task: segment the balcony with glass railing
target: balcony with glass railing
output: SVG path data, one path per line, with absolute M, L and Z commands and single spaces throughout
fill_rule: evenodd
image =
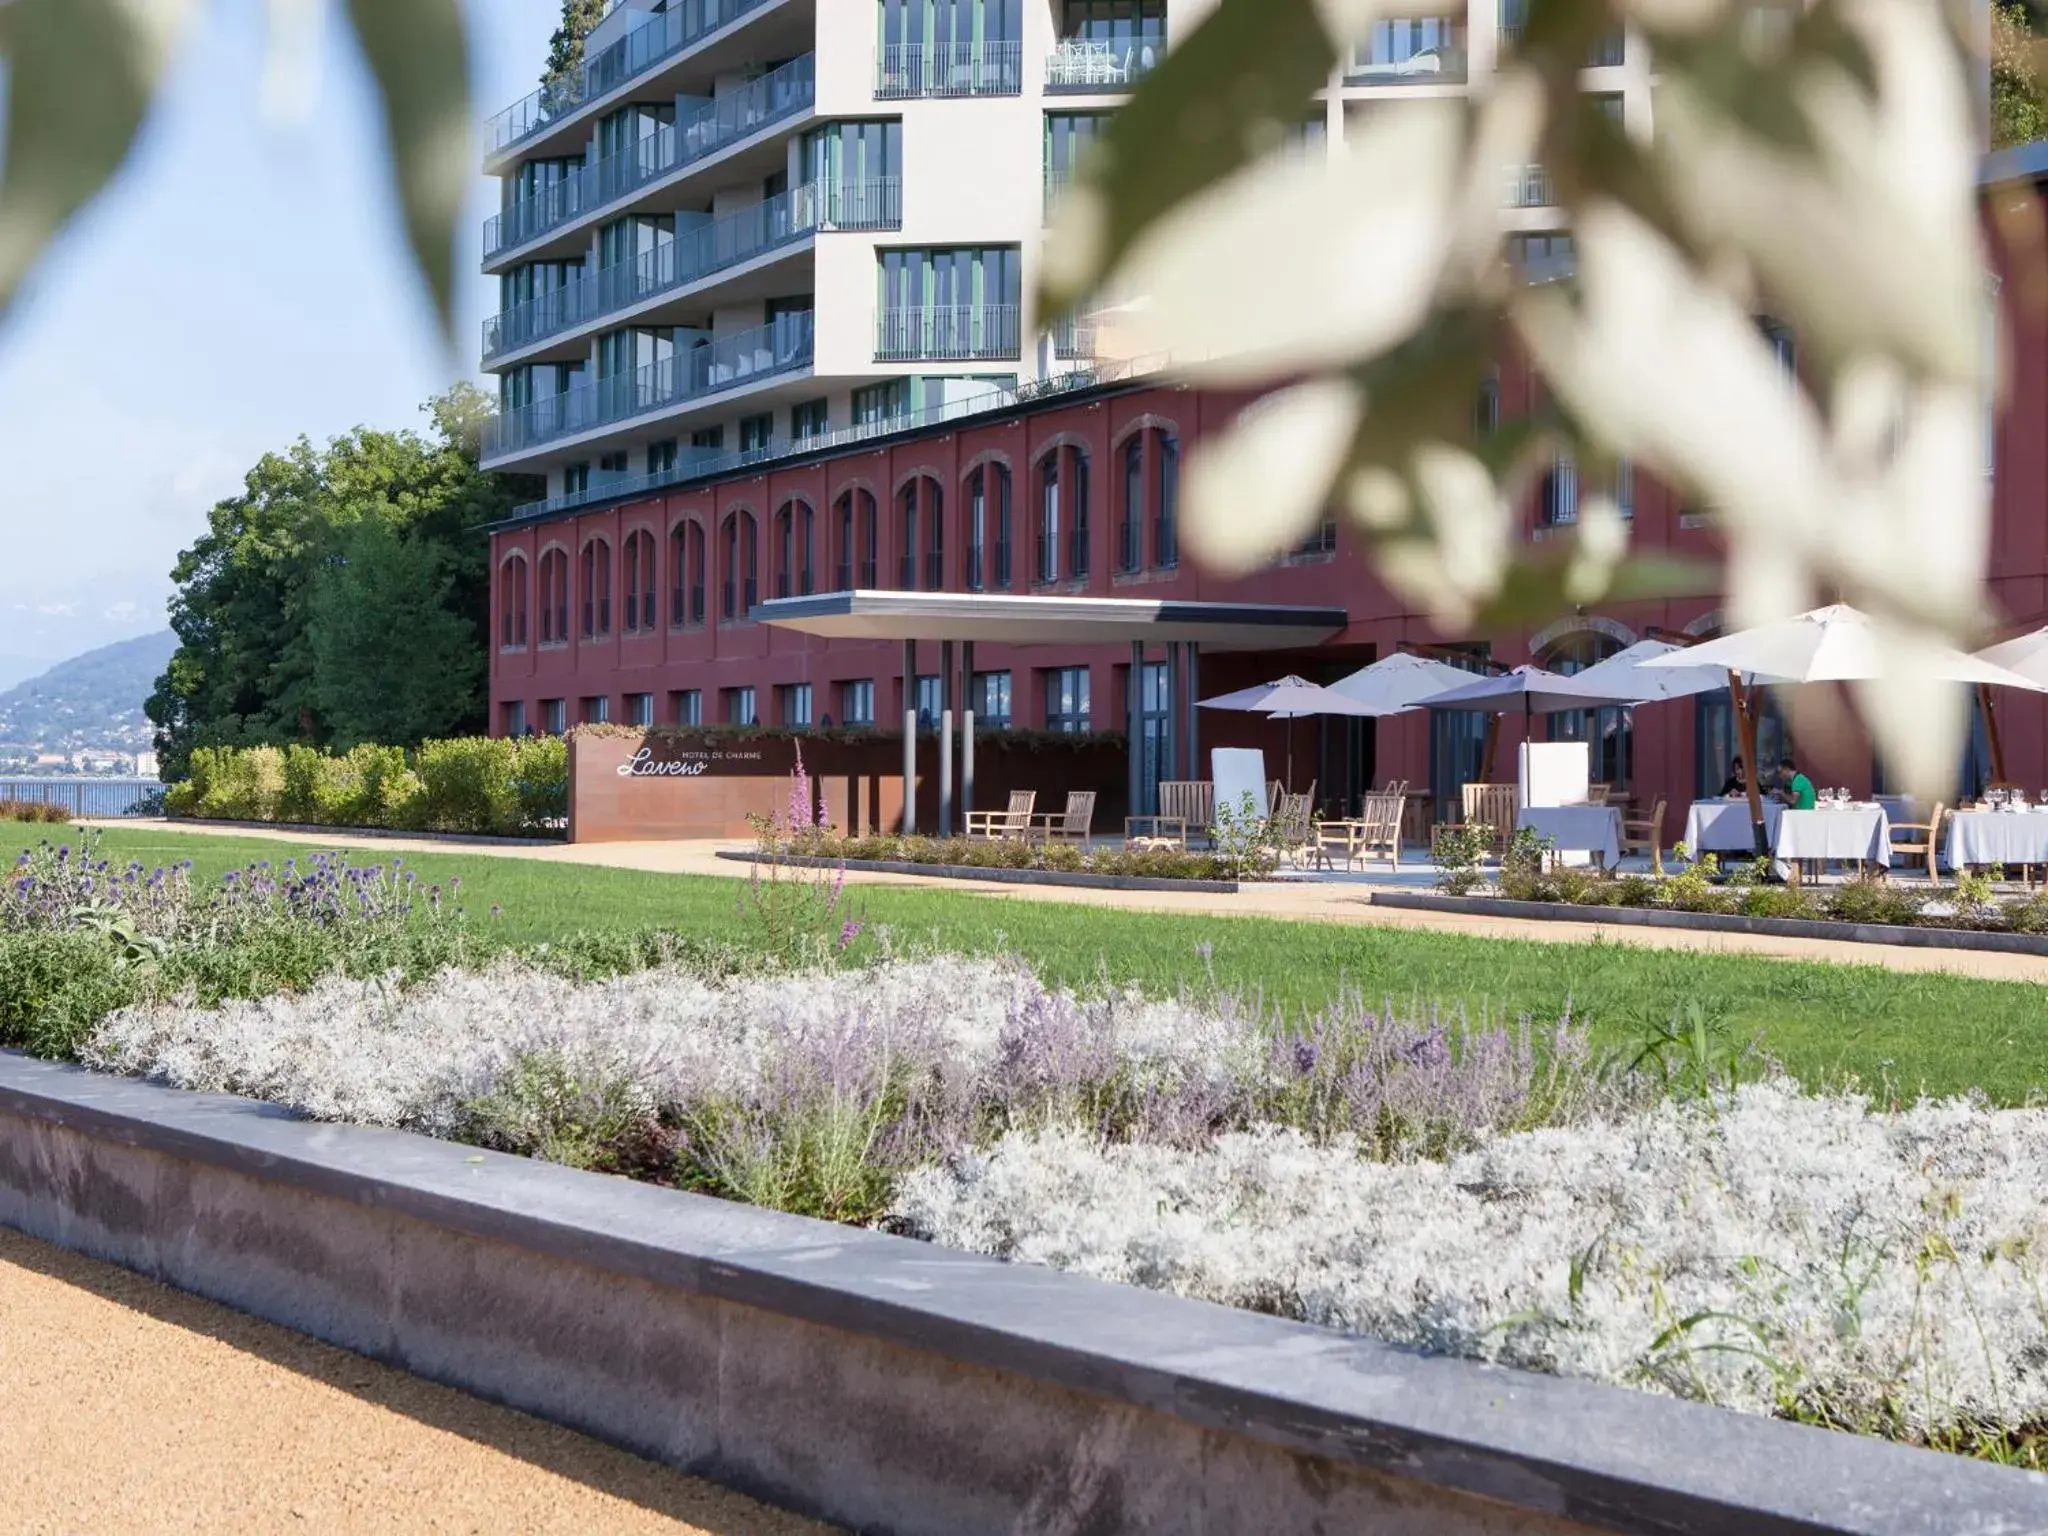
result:
M 1013 360 L 1020 356 L 1019 310 L 1016 304 L 982 304 L 976 305 L 885 309 L 878 315 L 875 357 L 877 362 Z
M 878 52 L 875 97 L 882 100 L 1020 95 L 1022 90 L 1021 43 L 1013 41 L 883 45 Z
M 576 330 L 665 295 L 691 287 L 823 231 L 894 229 L 901 225 L 901 180 L 890 178 L 864 182 L 809 183 L 726 216 L 686 229 L 646 252 L 586 275 L 488 318 L 483 325 L 482 350 L 486 364 L 503 355 Z
M 1151 73 L 1166 51 L 1164 37 L 1149 36 L 1118 39 L 1062 38 L 1046 61 L 1046 91 L 1055 94 L 1091 94 L 1124 92 Z
M 490 154 L 498 154 L 574 114 L 588 103 L 601 98 L 753 12 L 772 4 L 776 0 L 672 0 L 669 8 L 594 55 L 566 79 L 546 85 L 492 118 L 486 126 L 486 142 Z
M 1346 66 L 1344 78 L 1347 85 L 1420 85 L 1466 81 L 1468 70 L 1464 23 L 1447 16 L 1381 19 L 1367 37 L 1359 40 Z
M 766 325 L 719 337 L 646 366 L 533 401 L 507 412 L 487 425 L 482 453 L 488 461 L 660 411 L 669 410 L 808 369 L 815 356 L 815 316 L 809 312 L 784 316 Z
M 804 55 L 622 150 L 578 169 L 534 196 L 520 199 L 485 223 L 483 248 L 486 259 L 567 226 L 667 176 L 712 157 L 771 126 L 804 113 L 815 105 L 816 55 Z

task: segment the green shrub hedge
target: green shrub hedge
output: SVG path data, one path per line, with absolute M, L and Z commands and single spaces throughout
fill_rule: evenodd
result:
M 567 747 L 560 737 L 464 738 L 426 742 L 416 751 L 364 744 L 338 756 L 307 746 L 194 749 L 188 778 L 165 792 L 166 813 L 179 817 L 508 835 L 543 835 L 558 831 L 567 813 Z

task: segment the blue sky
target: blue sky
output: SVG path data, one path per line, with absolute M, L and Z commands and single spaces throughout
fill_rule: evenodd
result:
M 336 3 L 325 0 L 311 99 L 295 113 L 266 112 L 259 99 L 266 52 L 263 0 L 207 0 L 204 20 L 173 65 L 166 91 L 124 173 L 48 256 L 0 337 L 0 436 L 11 448 L 0 504 L 0 688 L 55 659 L 162 626 L 173 558 L 202 531 L 206 512 L 263 452 L 306 434 L 318 442 L 356 425 L 425 426 L 417 406 L 456 377 L 477 376 L 477 326 L 495 302 L 495 285 L 477 274 L 481 223 L 494 208 L 494 185 L 479 173 L 459 255 L 462 306 L 455 352 L 442 343 L 426 296 L 410 268 L 383 173 L 383 146 L 374 95 Z M 474 103 L 479 121 L 533 89 L 560 0 L 469 0 Z

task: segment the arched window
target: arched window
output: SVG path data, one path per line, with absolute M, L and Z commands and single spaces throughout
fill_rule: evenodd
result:
M 774 594 L 778 598 L 786 598 L 794 594 L 795 586 L 795 551 L 794 502 L 783 504 L 776 514 L 774 521 L 773 545 L 775 568 Z
M 1068 576 L 1074 580 L 1086 580 L 1090 571 L 1090 462 L 1087 450 L 1076 446 L 1068 452 L 1070 523 L 1068 561 Z
M 916 590 L 921 583 L 928 590 L 944 589 L 944 517 L 942 488 L 936 479 L 920 474 L 906 483 L 899 492 L 898 505 L 900 535 L 900 586 L 905 590 Z
M 1128 438 L 1121 449 L 1122 493 L 1118 530 L 1118 572 L 1123 573 L 1137 572 L 1142 564 L 1142 530 L 1144 515 L 1144 434 L 1140 432 Z
M 606 539 L 594 538 L 584 546 L 582 558 L 582 635 L 586 638 L 602 637 L 611 633 L 611 549 Z
M 987 466 L 992 533 L 992 558 L 991 585 L 998 590 L 1008 590 L 1012 584 L 1012 475 L 1007 465 L 997 463 Z
M 809 503 L 799 501 L 797 505 L 796 527 L 797 551 L 797 590 L 799 595 L 810 595 L 815 589 L 815 565 L 814 561 L 815 521 L 813 509 Z
M 1061 525 L 1060 497 L 1061 493 L 1060 454 L 1055 450 L 1038 462 L 1037 473 L 1039 507 L 1034 580 L 1042 585 L 1058 581 Z
M 501 645 L 506 648 L 522 648 L 527 644 L 528 624 L 528 568 L 525 556 L 514 553 L 501 566 L 499 598 Z
M 832 521 L 830 525 L 833 563 L 833 591 L 850 591 L 854 585 L 854 492 L 846 491 L 834 503 Z
M 539 563 L 540 607 L 539 642 L 544 645 L 565 644 L 569 638 L 569 599 L 570 583 L 569 564 L 566 551 L 556 548 L 543 553 Z
M 757 522 L 749 511 L 728 514 L 722 526 L 723 577 L 721 599 L 721 620 L 728 621 L 744 620 L 758 601 L 757 551 Z
M 703 623 L 704 614 L 704 538 L 702 526 L 691 519 L 677 524 L 670 534 L 669 547 L 671 583 L 670 624 L 674 627 Z
M 879 584 L 879 522 L 876 496 L 864 489 L 855 492 L 858 583 L 862 588 L 873 589 Z
M 988 466 L 972 470 L 967 481 L 963 507 L 962 568 L 963 587 L 970 592 L 983 591 L 985 583 L 985 560 L 988 532 Z
M 1570 525 L 1578 521 L 1579 487 L 1575 463 L 1569 457 L 1559 457 L 1545 474 L 1539 486 L 1537 513 L 1538 526 L 1549 527 Z
M 1178 497 L 1180 452 L 1177 434 L 1163 429 L 1155 433 L 1158 462 L 1153 538 L 1153 561 L 1156 568 L 1163 570 L 1176 569 L 1178 562 Z
M 631 634 L 654 629 L 657 618 L 656 596 L 657 586 L 656 553 L 652 532 L 638 530 L 628 536 L 624 548 L 624 629 Z
M 917 584 L 918 514 L 918 481 L 912 480 L 904 485 L 899 495 L 899 550 L 900 558 L 899 587 L 904 590 L 914 590 Z

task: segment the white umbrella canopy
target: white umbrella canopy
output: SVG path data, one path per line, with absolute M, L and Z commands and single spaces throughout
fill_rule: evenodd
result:
M 1334 691 L 1292 675 L 1280 679 L 1198 702 L 1198 707 L 1265 714 L 1270 718 L 1292 718 L 1321 715 L 1367 717 L 1380 712 Z
M 1848 605 L 1836 604 L 1725 636 L 1640 663 L 1644 669 L 1710 666 L 1746 674 L 1765 683 L 1876 682 L 1884 680 L 1894 669 L 1866 615 Z M 1932 676 L 1947 681 L 2016 687 L 2028 691 L 2048 691 L 2047 687 L 2007 668 L 1951 648 L 1932 645 L 1920 649 L 1920 660 Z
M 1974 654 L 1978 660 L 2012 671 L 2039 685 L 2048 684 L 2048 628 L 2043 628 L 1979 650 Z
M 1727 668 L 1669 662 L 1650 667 L 1651 660 L 1677 654 L 1690 663 L 1697 649 L 1657 640 L 1642 640 L 1571 676 L 1575 684 L 1611 695 L 1618 701 L 1633 704 L 1669 700 L 1727 688 Z
M 1328 686 L 1330 691 L 1370 707 L 1373 715 L 1393 715 L 1420 707 L 1433 695 L 1467 685 L 1480 676 L 1441 661 L 1397 651 Z

